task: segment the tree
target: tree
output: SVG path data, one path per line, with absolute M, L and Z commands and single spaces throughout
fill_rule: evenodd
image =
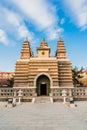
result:
M 14 78 L 10 78 L 12 79 L 8 79 L 8 85 L 9 87 L 13 87 L 14 82 Z
M 83 85 L 79 80 L 79 78 L 82 78 L 81 73 L 83 71 L 83 67 L 82 66 L 80 70 L 75 66 L 76 67 L 72 69 L 72 71 L 73 83 L 76 88 L 77 85 L 82 86 Z

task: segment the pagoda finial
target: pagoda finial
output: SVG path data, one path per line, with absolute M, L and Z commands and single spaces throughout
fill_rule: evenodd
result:
M 46 44 L 45 38 L 43 38 L 41 43 L 40 46 L 41 47 L 48 47 L 47 42 Z
M 43 37 L 42 41 L 45 41 L 45 38 Z
M 28 42 L 28 36 L 26 37 L 24 42 Z
M 62 41 L 62 39 L 63 38 L 59 37 L 59 41 Z

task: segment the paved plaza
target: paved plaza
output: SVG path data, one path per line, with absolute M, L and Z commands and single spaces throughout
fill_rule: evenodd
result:
M 76 102 L 77 106 L 78 107 L 72 108 L 71 108 L 61 103 L 38 103 L 34 104 L 30 103 L 22 103 L 21 105 L 14 107 L 7 107 L 6 109 L 5 104 L 7 103 L 4 103 L 0 102 L 0 130 L 87 130 L 87 102 L 85 101 L 83 102 Z

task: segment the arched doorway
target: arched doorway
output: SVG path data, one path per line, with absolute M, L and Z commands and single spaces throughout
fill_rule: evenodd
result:
M 37 85 L 37 95 L 40 96 L 45 95 L 49 95 L 50 91 L 50 82 L 49 78 L 45 75 L 42 75 L 38 77 L 36 85 Z

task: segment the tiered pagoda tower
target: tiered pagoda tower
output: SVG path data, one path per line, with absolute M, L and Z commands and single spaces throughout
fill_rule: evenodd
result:
M 69 59 L 67 59 L 66 52 L 66 50 L 63 42 L 61 38 L 60 38 L 57 45 L 56 56 L 58 60 L 58 72 L 59 86 L 62 87 L 72 87 L 73 86 L 72 77 L 72 72 L 71 63 Z
M 22 47 L 21 53 L 21 57 L 18 61 L 17 59 L 15 72 L 14 83 L 14 87 L 20 87 L 18 88 L 24 87 L 28 87 L 29 86 L 28 79 L 28 74 L 29 68 L 28 70 L 29 65 L 29 61 L 32 56 L 33 58 L 33 53 L 30 47 L 30 42 L 29 44 L 27 37 L 25 41 L 24 42 L 24 43 Z
M 51 90 L 56 89 L 62 87 L 62 88 L 64 87 L 69 88 L 73 87 L 72 76 L 71 65 L 70 60 L 68 60 L 66 56 L 66 52 L 63 41 L 60 39 L 58 42 L 57 46 L 56 55 L 53 57 L 50 56 L 50 48 L 46 42 L 45 39 L 43 39 L 40 45 L 40 47 L 37 47 L 37 57 L 33 56 L 33 53 L 30 47 L 30 42 L 29 44 L 28 39 L 26 39 L 23 44 L 21 52 L 21 56 L 19 60 L 17 60 L 16 65 L 15 73 L 14 84 L 14 88 L 30 88 L 35 91 L 34 92 L 35 94 L 36 92 L 38 96 L 41 95 L 49 95 L 50 92 L 51 94 Z

